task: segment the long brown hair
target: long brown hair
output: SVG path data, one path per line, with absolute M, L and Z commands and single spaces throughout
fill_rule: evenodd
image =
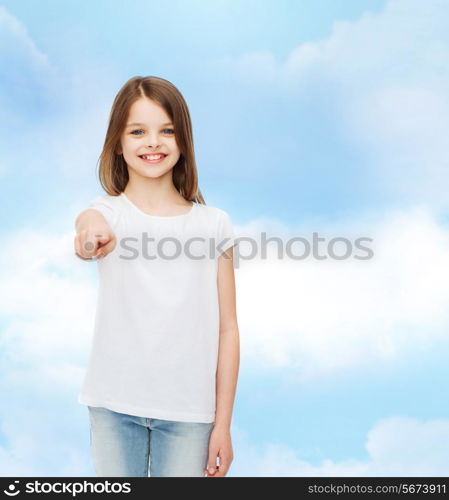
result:
M 130 108 L 134 102 L 144 97 L 151 99 L 162 106 L 174 124 L 177 145 L 181 153 L 178 161 L 173 168 L 173 183 L 177 190 L 186 200 L 206 204 L 198 186 L 198 178 L 194 150 L 191 119 L 187 104 L 179 90 L 170 82 L 162 78 L 152 76 L 142 77 L 136 76 L 128 80 L 119 91 L 115 98 L 110 112 L 108 127 L 102 151 L 99 158 L 99 179 L 102 186 L 109 195 L 117 195 L 123 192 L 129 180 L 128 170 L 123 155 L 116 153 L 120 143 L 120 138 L 126 125 Z

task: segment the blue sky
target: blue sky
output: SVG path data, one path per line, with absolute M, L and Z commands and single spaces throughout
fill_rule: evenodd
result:
M 448 154 L 446 144 L 449 111 L 447 11 L 443 1 L 394 0 L 382 1 L 175 1 L 168 4 L 144 1 L 39 1 L 0 1 L 0 117 L 2 121 L 0 177 L 3 186 L 0 345 L 0 396 L 10 404 L 0 409 L 0 467 L 4 475 L 23 476 L 94 475 L 90 457 L 87 410 L 76 402 L 90 347 L 97 282 L 96 267 L 73 256 L 74 218 L 101 191 L 96 166 L 113 97 L 125 81 L 134 75 L 157 75 L 172 81 L 184 94 L 192 116 L 200 186 L 207 203 L 227 210 L 239 236 L 259 237 L 262 230 L 285 241 L 296 236 L 310 238 L 314 231 L 324 238 L 371 236 L 375 257 L 368 261 L 278 259 L 273 249 L 266 258 L 242 259 L 236 274 L 241 353 L 241 366 L 233 419 L 234 460 L 229 476 L 447 476 L 449 421 L 446 393 L 449 314 Z

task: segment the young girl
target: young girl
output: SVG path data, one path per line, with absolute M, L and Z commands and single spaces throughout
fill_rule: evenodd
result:
M 194 152 L 190 115 L 183 96 L 173 84 L 158 77 L 134 77 L 124 84 L 113 102 L 99 168 L 100 183 L 108 194 L 96 198 L 76 219 L 75 251 L 77 256 L 86 260 L 98 260 L 99 286 L 94 336 L 87 370 L 78 401 L 88 407 L 90 426 L 90 445 L 97 476 L 148 476 L 148 465 L 150 476 L 225 476 L 233 459 L 230 427 L 239 367 L 239 331 L 237 326 L 233 249 L 236 244 L 231 220 L 225 210 L 206 205 L 199 189 Z

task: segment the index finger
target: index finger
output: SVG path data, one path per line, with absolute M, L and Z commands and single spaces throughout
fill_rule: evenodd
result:
M 76 252 L 79 257 L 85 260 L 96 260 L 96 258 L 93 258 L 99 249 L 101 244 L 99 242 L 97 238 L 101 238 L 104 236 L 100 234 L 93 234 L 89 232 L 77 234 L 75 241 Z
M 97 257 L 95 256 L 90 257 L 92 258 L 87 258 L 83 257 L 76 252 L 75 251 L 75 255 L 79 258 L 86 261 L 93 261 L 97 260 Z
M 80 254 L 80 245 L 81 245 L 77 236 L 75 238 L 75 255 L 82 260 L 88 261 L 97 260 L 97 259 L 95 256 L 91 257 L 85 257 Z M 99 235 L 94 235 L 97 236 Z

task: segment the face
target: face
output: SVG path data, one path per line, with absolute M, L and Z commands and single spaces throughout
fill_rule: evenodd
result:
M 131 106 L 126 124 L 120 140 L 121 151 L 128 166 L 129 176 L 139 176 L 149 178 L 154 178 L 166 175 L 171 175 L 171 170 L 177 162 L 180 156 L 180 151 L 176 143 L 174 127 L 169 116 L 161 106 L 148 98 L 141 98 Z M 151 160 L 148 156 L 143 159 L 141 155 L 158 154 L 163 152 L 166 156 L 159 160 Z

